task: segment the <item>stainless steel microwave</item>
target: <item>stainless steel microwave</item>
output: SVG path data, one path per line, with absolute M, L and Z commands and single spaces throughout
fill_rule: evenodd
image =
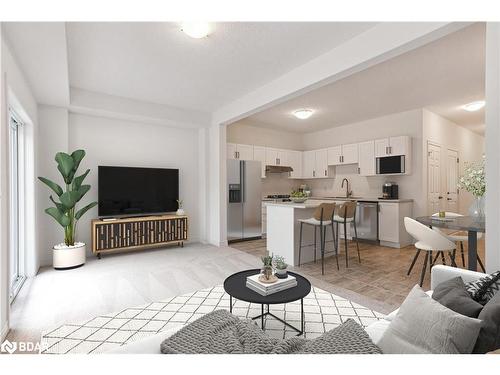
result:
M 398 156 L 392 156 L 380 157 L 376 158 L 376 174 L 380 175 L 391 174 L 405 174 L 405 155 L 400 155 Z

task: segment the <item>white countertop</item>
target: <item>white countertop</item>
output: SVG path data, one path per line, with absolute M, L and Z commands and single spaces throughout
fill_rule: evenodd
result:
M 322 202 L 327 201 L 341 201 L 354 200 L 349 198 L 311 197 L 303 203 L 285 202 L 267 202 L 265 206 L 277 206 L 297 208 L 301 209 L 314 208 L 318 207 Z M 400 203 L 413 202 L 413 199 L 391 199 L 369 198 L 355 198 L 359 202 L 379 202 L 396 203 Z

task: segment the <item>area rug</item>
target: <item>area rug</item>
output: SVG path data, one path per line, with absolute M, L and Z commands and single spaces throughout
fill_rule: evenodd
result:
M 229 309 L 229 296 L 224 292 L 224 288 L 220 285 L 137 307 L 129 308 L 114 313 L 98 316 L 83 323 L 65 324 L 42 334 L 41 345 L 43 354 L 96 353 L 103 353 L 136 340 L 176 327 L 181 327 L 216 309 Z M 304 338 L 315 338 L 350 318 L 364 326 L 368 325 L 384 317 L 383 314 L 313 286 L 309 295 L 304 298 L 305 326 Z M 270 311 L 294 326 L 300 328 L 300 301 L 279 305 L 270 305 Z M 271 317 L 265 317 L 265 328 L 267 333 L 278 338 L 286 338 L 297 334 L 293 330 Z M 260 314 L 261 306 L 237 300 L 233 303 L 233 314 L 243 318 L 250 318 Z

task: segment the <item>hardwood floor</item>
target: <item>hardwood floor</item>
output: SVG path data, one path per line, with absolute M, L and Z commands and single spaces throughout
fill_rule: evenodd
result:
M 397 309 L 413 286 L 419 282 L 425 254 L 421 253 L 410 275 L 407 277 L 407 272 L 416 250 L 412 245 L 402 249 L 396 249 L 364 243 L 360 242 L 361 264 L 358 261 L 355 243 L 349 240 L 349 268 L 345 268 L 345 255 L 343 251 L 343 242 L 340 243 L 339 258 L 340 270 L 337 270 L 334 256 L 325 258 L 325 275 L 321 275 L 321 261 L 304 264 L 298 269 L 303 273 L 332 284 L 338 286 L 392 306 Z M 260 240 L 248 241 L 230 244 L 231 247 L 238 249 L 259 257 L 267 253 L 266 240 L 261 238 Z M 427 270 L 422 288 L 426 290 L 430 288 L 430 274 Z M 484 239 L 478 243 L 480 257 L 484 262 Z M 460 254 L 457 250 L 457 265 L 463 268 Z M 332 244 L 327 244 L 327 251 L 331 251 Z M 441 258 L 436 262 L 441 265 Z M 446 260 L 450 264 L 448 256 Z M 464 257 L 467 259 L 467 252 Z M 465 253 L 467 248 L 465 243 Z

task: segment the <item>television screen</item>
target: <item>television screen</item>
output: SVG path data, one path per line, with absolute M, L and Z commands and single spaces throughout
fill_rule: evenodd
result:
M 98 166 L 98 212 L 99 216 L 112 216 L 146 214 L 170 212 L 174 211 L 178 208 L 176 200 L 179 198 L 179 169 L 174 169 Z

